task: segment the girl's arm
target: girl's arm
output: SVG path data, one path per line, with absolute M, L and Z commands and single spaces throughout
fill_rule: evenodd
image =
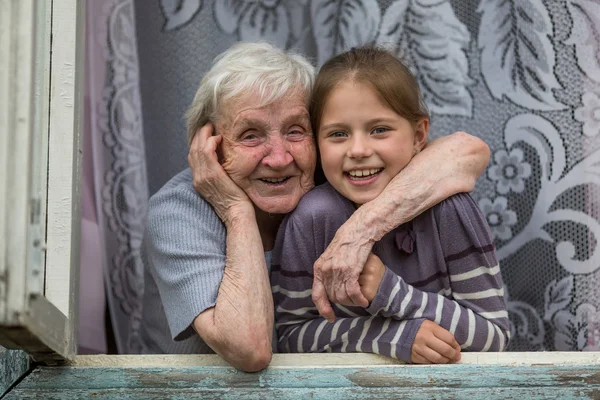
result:
M 275 312 L 276 321 L 275 325 L 278 333 L 278 348 L 279 352 L 297 353 L 320 352 L 362 352 L 379 354 L 411 362 L 411 348 L 416 335 L 425 319 L 399 320 L 377 316 L 356 316 L 338 317 L 333 324 L 318 315 L 314 306 L 307 308 L 302 307 L 290 310 L 285 308 L 287 301 L 281 301 Z M 306 304 L 313 302 L 308 296 Z M 342 314 L 337 309 L 336 314 Z
M 486 221 L 469 194 L 459 194 L 445 201 L 434 209 L 435 218 L 447 269 L 450 286 L 441 294 L 424 292 L 408 284 L 390 270 L 386 268 L 379 290 L 368 309 L 370 314 L 399 319 L 414 318 L 424 318 L 434 321 L 454 334 L 463 349 L 474 351 L 501 351 L 506 348 L 510 335 L 508 316 L 504 296 L 504 289 L 492 239 Z M 377 258 L 371 254 L 370 259 Z
M 314 266 L 315 278 L 313 289 L 313 300 L 321 315 L 333 320 L 334 315 L 329 302 L 359 305 L 365 307 L 369 304 L 361 292 L 357 280 L 374 243 L 396 227 L 410 220 L 444 199 L 454 194 L 473 190 L 476 180 L 487 167 L 489 160 L 489 148 L 483 141 L 462 131 L 432 141 L 420 154 L 413 158 L 407 167 L 390 182 L 385 190 L 375 199 L 361 206 L 339 230 L 323 254 L 319 257 Z
M 302 202 L 294 212 L 283 221 L 274 251 L 271 279 L 275 311 L 275 320 L 279 338 L 278 349 L 283 352 L 321 352 L 325 351 L 346 352 L 371 352 L 402 359 L 408 362 L 447 362 L 458 359 L 457 344 L 448 332 L 441 332 L 445 341 L 438 352 L 434 354 L 423 352 L 417 357 L 412 357 L 412 344 L 425 319 L 401 321 L 369 315 L 365 309 L 336 306 L 338 318 L 334 324 L 319 316 L 311 300 L 312 272 L 312 264 L 343 220 L 337 218 L 339 213 L 323 198 L 313 202 L 315 192 L 311 194 L 310 208 L 306 202 Z M 433 331 L 440 335 L 441 327 L 434 327 Z M 452 343 L 451 347 L 444 343 Z
M 499 275 L 499 267 L 495 266 L 483 266 L 466 273 L 454 275 L 467 287 L 478 288 L 476 291 L 454 292 L 451 299 L 440 294 L 424 292 L 408 284 L 387 268 L 378 294 L 367 310 L 370 314 L 397 320 L 418 319 L 422 318 L 435 322 L 452 333 L 463 349 L 470 351 L 502 351 L 506 348 L 510 335 L 507 313 L 503 297 L 504 293 Z M 464 279 L 470 275 L 474 277 Z

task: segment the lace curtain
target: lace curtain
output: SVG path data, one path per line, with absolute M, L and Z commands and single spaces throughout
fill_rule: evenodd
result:
M 83 225 L 92 233 L 82 237 L 82 264 L 80 291 L 80 327 L 79 334 L 80 352 L 106 352 L 106 343 L 103 337 L 98 337 L 98 329 L 104 330 L 105 322 L 98 310 L 104 310 L 106 298 L 119 354 L 137 352 L 141 311 L 140 307 L 143 284 L 142 267 L 139 254 L 148 199 L 148 194 L 139 84 L 139 63 L 137 51 L 133 1 L 95 0 L 86 2 L 87 22 L 86 83 L 86 126 L 84 132 L 84 193 L 82 205 Z M 91 349 L 82 349 L 83 343 L 90 343 Z
M 334 54 L 362 43 L 377 42 L 391 47 L 406 60 L 417 75 L 432 116 L 431 138 L 463 130 L 483 138 L 492 148 L 492 161 L 472 194 L 486 216 L 494 236 L 506 286 L 512 330 L 511 350 L 599 350 L 600 340 L 597 310 L 600 306 L 600 254 L 597 250 L 600 170 L 600 6 L 599 0 L 164 0 L 159 1 L 107 0 L 97 35 L 105 51 L 92 57 L 105 69 L 103 84 L 97 87 L 92 111 L 98 114 L 91 131 L 103 140 L 93 152 L 103 165 L 96 172 L 97 213 L 103 230 L 107 294 L 121 352 L 134 352 L 139 319 L 141 281 L 139 247 L 148 194 L 156 192 L 170 177 L 187 166 L 183 115 L 212 59 L 236 41 L 264 40 L 303 52 L 319 65 Z

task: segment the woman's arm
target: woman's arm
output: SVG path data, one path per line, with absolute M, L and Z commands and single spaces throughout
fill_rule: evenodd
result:
M 216 152 L 220 140 L 220 136 L 212 136 L 212 126 L 209 124 L 196 133 L 192 143 L 188 160 L 194 176 L 194 187 L 213 207 L 227 228 L 226 258 L 225 271 L 219 289 L 215 306 L 200 313 L 193 323 L 195 330 L 212 349 L 235 367 L 248 372 L 261 370 L 269 364 L 272 355 L 271 348 L 273 325 L 273 303 L 262 243 L 253 207 L 243 191 L 232 182 L 218 162 Z
M 489 161 L 489 147 L 479 139 L 463 132 L 459 132 L 433 141 L 419 154 L 413 158 L 408 166 L 390 182 L 385 190 L 375 199 L 361 206 L 338 231 L 326 250 L 314 264 L 314 278 L 312 298 L 320 314 L 332 321 L 335 317 L 329 302 L 366 307 L 368 302 L 361 292 L 358 283 L 358 277 L 375 242 L 399 225 L 410 220 L 442 200 L 456 193 L 472 191 L 477 179 L 485 169 Z

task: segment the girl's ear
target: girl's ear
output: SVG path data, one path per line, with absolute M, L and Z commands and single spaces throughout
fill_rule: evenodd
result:
M 415 154 L 421 151 L 427 142 L 429 125 L 429 119 L 425 117 L 417 121 L 415 125 L 415 130 L 413 146 L 415 151 Z

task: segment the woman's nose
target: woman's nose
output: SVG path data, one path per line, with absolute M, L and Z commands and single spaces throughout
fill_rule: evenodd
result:
M 293 162 L 293 157 L 289 152 L 286 143 L 284 139 L 278 137 L 276 138 L 270 139 L 269 148 L 268 154 L 261 160 L 262 164 L 274 169 L 281 169 L 287 166 Z
M 363 137 L 363 135 L 353 135 L 352 140 L 351 138 L 350 148 L 348 149 L 347 156 L 351 158 L 359 159 L 371 156 L 372 154 L 372 150 L 368 143 L 368 139 Z

